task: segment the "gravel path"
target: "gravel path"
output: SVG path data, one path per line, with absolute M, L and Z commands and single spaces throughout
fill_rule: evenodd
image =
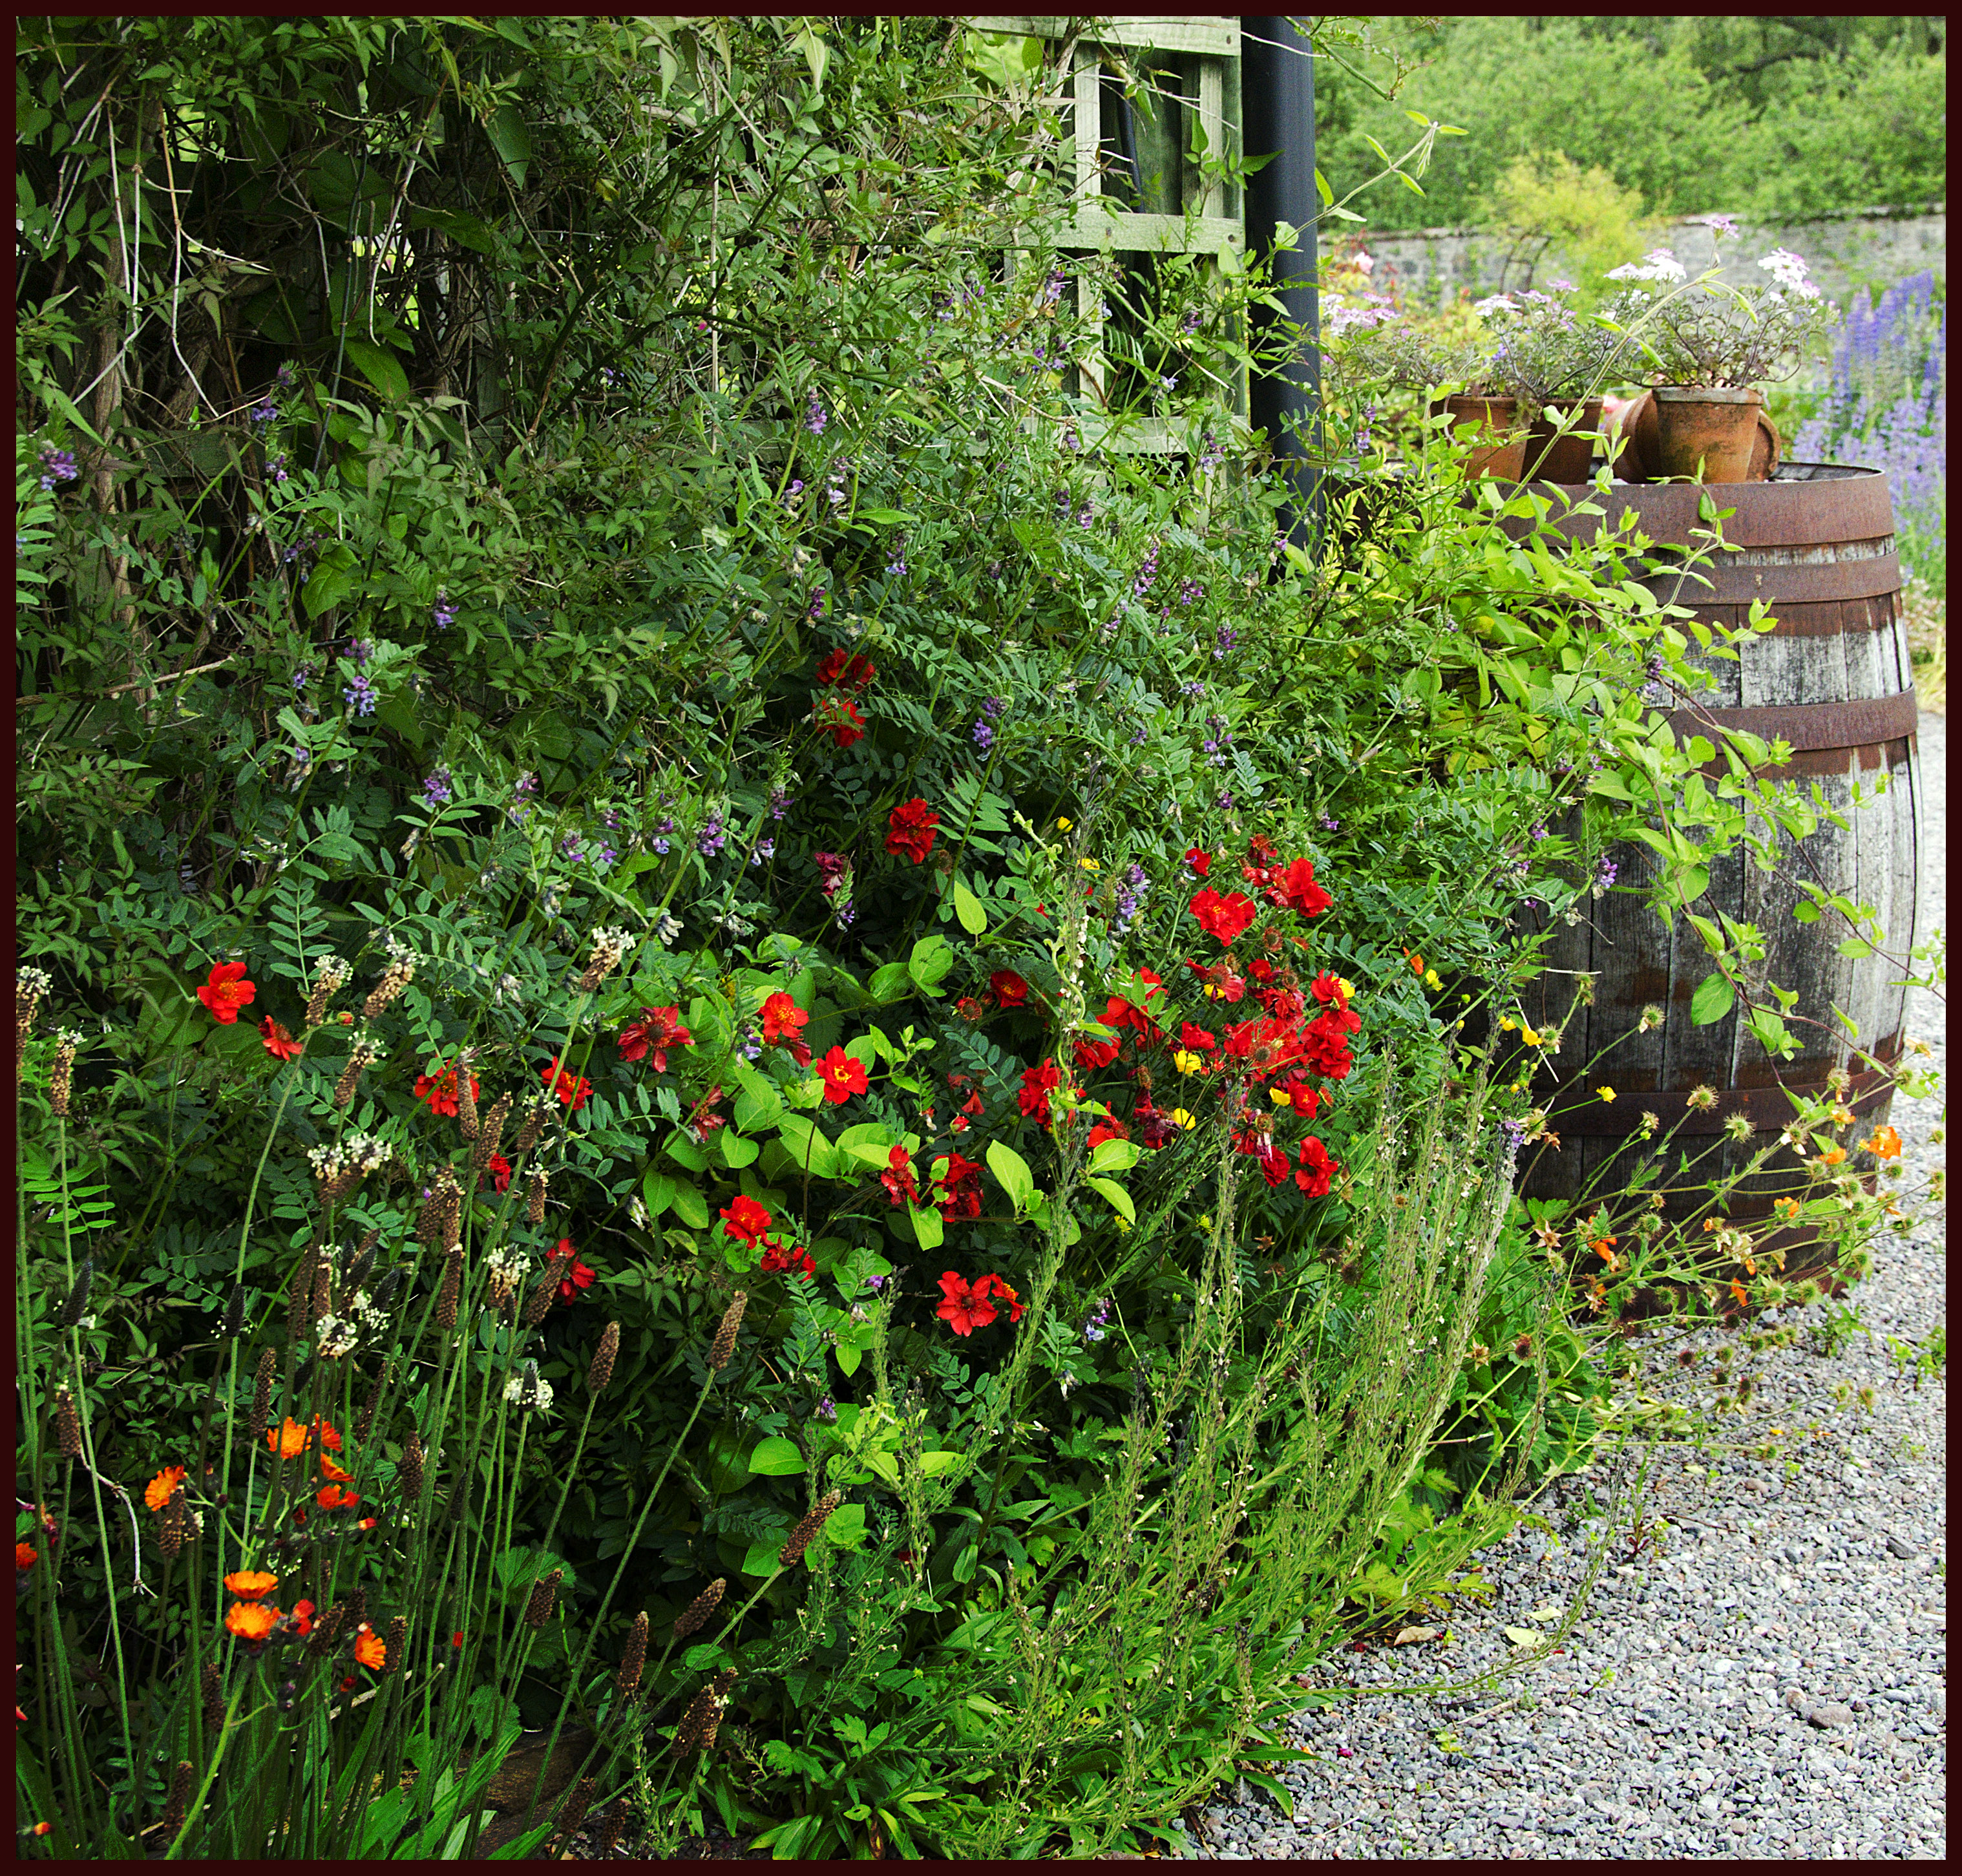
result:
M 1318 1758 L 1287 1769 L 1295 1816 L 1243 1783 L 1187 1819 L 1190 1857 L 1939 1858 L 1945 1855 L 1945 1380 L 1906 1374 L 1890 1359 L 1887 1337 L 1919 1344 L 1945 1318 L 1945 1235 L 1940 1207 L 1926 1200 L 1927 1171 L 1943 1162 L 1941 1093 L 1893 1107 L 1919 1219 L 1912 1235 L 1876 1246 L 1874 1276 L 1847 1295 L 1869 1330 L 1826 1353 L 1831 1302 L 1787 1314 L 1803 1331 L 1794 1345 L 1749 1357 L 1735 1335 L 1714 1331 L 1648 1353 L 1641 1385 L 1663 1399 L 1708 1407 L 1723 1349 L 1758 1382 L 1750 1406 L 1724 1416 L 1726 1442 L 1788 1429 L 1781 1455 L 1769 1460 L 1662 1445 L 1651 1474 L 1648 1516 L 1664 1524 L 1658 1542 L 1631 1561 L 1626 1520 L 1615 1536 L 1591 1601 L 1561 1654 L 1509 1675 L 1507 1628 L 1548 1630 L 1580 1587 L 1608 1468 L 1558 1482 L 1535 1504 L 1558 1535 L 1523 1526 L 1481 1557 L 1495 1601 L 1454 1607 L 1438 1641 L 1339 1657 L 1312 1684 L 1383 1691 L 1296 1718 L 1291 1741 Z M 1928 811 L 1922 879 L 1924 935 L 1945 919 L 1944 719 L 1922 717 L 1920 749 Z M 1943 1004 L 1912 992 L 1907 1024 L 1946 1072 Z M 1491 1672 L 1495 1689 L 1449 1698 L 1391 1691 Z

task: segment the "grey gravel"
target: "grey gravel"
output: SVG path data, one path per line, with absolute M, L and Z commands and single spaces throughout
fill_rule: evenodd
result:
M 1600 1515 L 1614 1485 L 1609 1460 L 1551 1486 L 1532 1506 L 1552 1529 L 1522 1524 L 1478 1558 L 1495 1600 L 1453 1606 L 1434 1641 L 1340 1655 L 1303 1679 L 1360 1696 L 1296 1716 L 1289 1739 L 1316 1757 L 1281 1769 L 1293 1814 L 1241 1780 L 1186 1817 L 1187 1856 L 1204 1858 L 1941 1858 L 1945 1855 L 1945 1375 L 1916 1379 L 1890 1357 L 1888 1337 L 1918 1345 L 1945 1318 L 1945 1230 L 1926 1176 L 1945 1161 L 1941 1092 L 1893 1102 L 1911 1232 L 1875 1243 L 1874 1275 L 1847 1294 L 1868 1328 L 1827 1352 L 1830 1300 L 1785 1314 L 1803 1331 L 1793 1346 L 1748 1357 L 1732 1332 L 1643 1339 L 1642 1389 L 1660 1399 L 1708 1407 L 1722 1347 L 1757 1382 L 1750 1404 L 1721 1421 L 1724 1445 L 1787 1430 L 1777 1458 L 1666 1443 L 1657 1449 L 1647 1515 L 1663 1520 L 1659 1543 L 1630 1558 L 1628 1520 L 1610 1532 Z M 1921 874 L 1923 936 L 1945 920 L 1945 721 L 1923 716 L 1920 749 L 1928 814 Z M 1510 1673 L 1507 1626 L 1549 1631 L 1581 1587 L 1590 1541 L 1612 1537 L 1592 1600 L 1559 1654 Z M 1944 1003 L 1911 992 L 1906 1026 L 1945 1077 Z M 1485 1674 L 1491 1688 L 1456 1695 L 1398 1691 Z

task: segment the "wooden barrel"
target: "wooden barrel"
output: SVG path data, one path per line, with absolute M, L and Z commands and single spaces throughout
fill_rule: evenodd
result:
M 1906 993 L 1884 959 L 1842 957 L 1843 919 L 1801 924 L 1791 916 L 1799 875 L 1872 906 L 1896 956 L 1915 943 L 1917 842 L 1922 834 L 1914 701 L 1893 520 L 1885 475 L 1850 466 L 1786 464 L 1767 482 L 1718 485 L 1720 506 L 1734 509 L 1725 537 L 1742 551 L 1721 555 L 1702 577 L 1660 572 L 1647 582 L 1659 598 L 1692 606 L 1700 620 L 1741 625 L 1762 599 L 1778 618 L 1775 630 L 1739 641 L 1740 660 L 1702 659 L 1718 688 L 1670 714 L 1679 740 L 1714 721 L 1791 745 L 1790 766 L 1775 772 L 1816 781 L 1847 829 L 1823 824 L 1801 843 L 1777 833 L 1783 855 L 1779 874 L 1765 878 L 1741 848 L 1712 866 L 1706 902 L 1762 932 L 1764 975 L 1799 994 L 1787 1020 L 1800 1052 L 1788 1061 L 1769 1056 L 1734 1011 L 1708 1025 L 1692 1025 L 1689 1002 L 1696 985 L 1714 967 L 1695 930 L 1679 916 L 1671 930 L 1635 896 L 1657 881 L 1660 857 L 1638 842 L 1613 849 L 1618 885 L 1572 927 L 1557 923 L 1547 955 L 1551 970 L 1530 989 L 1535 1024 L 1558 1024 L 1572 994 L 1572 979 L 1559 973 L 1591 972 L 1597 979 L 1593 1008 L 1577 1011 L 1539 1097 L 1557 1117 L 1558 1152 L 1540 1152 L 1523 1188 L 1529 1197 L 1571 1198 L 1606 1168 L 1595 1190 L 1611 1197 L 1645 1150 L 1634 1138 L 1645 1111 L 1684 1127 L 1679 1139 L 1699 1162 L 1684 1184 L 1737 1170 L 1789 1122 L 1785 1090 L 1819 1093 L 1830 1070 L 1853 1070 L 1848 1104 L 1864 1123 L 1861 1133 L 1885 1120 L 1892 1095 L 1884 1074 L 1850 1059 L 1832 1009 L 1843 1011 L 1858 1026 L 1855 1056 L 1891 1066 L 1900 1057 Z M 1625 509 L 1657 543 L 1688 543 L 1703 491 L 1683 484 L 1619 487 L 1589 494 L 1615 527 Z M 1727 1214 L 1734 1222 L 1769 1218 L 1775 1196 L 1805 1187 L 1797 1161 L 1782 1150 L 1731 1197 Z M 1786 1229 L 1772 1240 L 1787 1257 L 1787 1274 L 1820 1274 L 1814 1234 Z M 1673 1192 L 1666 1216 L 1692 1219 L 1708 1212 L 1708 1194 Z M 1755 1146 L 1730 1142 L 1722 1129 L 1735 1114 L 1749 1118 Z M 1687 1097 L 1699 1086 L 1717 1091 L 1714 1107 L 1692 1110 Z M 1645 1006 L 1660 1007 L 1660 1025 L 1636 1034 Z M 1852 787 L 1885 794 L 1856 809 Z

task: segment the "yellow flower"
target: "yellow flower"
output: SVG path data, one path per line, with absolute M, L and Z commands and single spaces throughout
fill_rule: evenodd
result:
M 1196 1117 L 1184 1108 L 1176 1108 L 1171 1111 L 1170 1118 L 1184 1130 L 1190 1130 L 1196 1126 Z
M 1270 1088 L 1270 1099 L 1276 1107 L 1291 1106 L 1293 1097 L 1286 1089 L 1277 1087 Z
M 1356 994 L 1353 986 L 1345 978 L 1338 977 L 1336 980 L 1337 986 L 1346 1000 L 1353 1001 Z
M 1442 980 L 1433 967 L 1425 971 L 1424 982 L 1433 990 L 1442 990 Z
M 1072 824 L 1069 819 L 1059 817 L 1056 825 L 1059 831 L 1066 832 L 1069 830 Z
M 1500 1026 L 1502 1031 L 1510 1031 L 1518 1027 L 1514 1019 L 1509 1016 L 1500 1018 Z
M 1596 1090 L 1598 1097 L 1604 1102 L 1612 1103 L 1616 1098 L 1616 1091 L 1611 1086 L 1600 1085 Z
M 1084 870 L 1101 871 L 1100 863 L 1094 858 L 1085 857 L 1080 860 L 1079 865 Z
M 1174 1051 L 1173 1056 L 1173 1065 L 1181 1075 L 1190 1075 L 1200 1072 L 1203 1066 L 1202 1059 L 1196 1053 L 1184 1050 Z
M 1542 1039 L 1539 1033 L 1528 1025 L 1521 1028 L 1522 1040 L 1529 1047 L 1539 1047 Z

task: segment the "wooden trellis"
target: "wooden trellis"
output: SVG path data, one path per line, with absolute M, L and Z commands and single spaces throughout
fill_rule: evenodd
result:
M 1152 257 L 1182 254 L 1245 257 L 1246 241 L 1240 189 L 1203 175 L 1188 156 L 1190 124 L 1195 114 L 1208 150 L 1237 156 L 1241 149 L 1241 30 L 1238 16 L 1139 17 L 1100 19 L 1075 40 L 1069 91 L 1050 101 L 1066 109 L 1071 127 L 1070 169 L 1075 209 L 1059 244 L 1067 252 L 1107 254 L 1145 266 Z M 1119 47 L 1162 75 L 1155 124 L 1127 123 L 1143 204 L 1122 206 L 1107 190 L 1114 127 L 1107 97 L 1108 51 Z M 1101 289 L 1089 277 L 1078 276 L 1078 304 L 1089 342 L 1078 358 L 1078 386 L 1088 401 L 1104 402 L 1112 386 Z M 1066 41 L 1076 22 L 1053 16 L 988 16 L 968 21 L 976 30 Z M 1162 422 L 1133 420 L 1110 440 L 1114 447 L 1169 453 L 1185 446 Z M 1243 372 L 1221 401 L 1224 407 L 1244 414 L 1247 388 Z M 1103 424 L 1086 423 L 1085 442 L 1098 441 Z

